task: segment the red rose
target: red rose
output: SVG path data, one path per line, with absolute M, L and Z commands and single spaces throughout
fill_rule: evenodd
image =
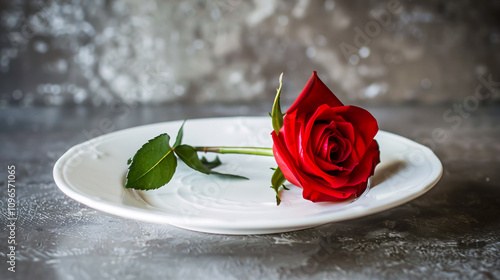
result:
M 379 129 L 376 120 L 367 110 L 354 106 L 344 106 L 317 76 L 315 71 L 312 76 L 298 98 L 285 114 L 283 126 L 279 131 L 279 135 L 272 131 L 274 156 L 284 176 L 289 182 L 302 188 L 304 198 L 314 202 L 325 201 L 338 201 L 358 196 L 366 189 L 368 179 L 374 172 L 375 166 L 380 162 L 378 143 L 373 139 Z

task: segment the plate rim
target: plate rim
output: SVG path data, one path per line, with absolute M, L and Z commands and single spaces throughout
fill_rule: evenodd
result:
M 67 150 L 54 164 L 53 173 L 54 180 L 59 189 L 67 196 L 91 208 L 113 215 L 151 223 L 168 224 L 178 227 L 196 231 L 215 233 L 223 233 L 228 230 L 232 234 L 250 234 L 248 233 L 234 233 L 238 231 L 255 231 L 267 233 L 290 231 L 312 227 L 323 224 L 348 220 L 378 213 L 404 204 L 424 194 L 437 184 L 443 173 L 442 163 L 430 148 L 402 136 L 387 131 L 379 130 L 377 136 L 381 135 L 392 138 L 397 141 L 405 143 L 409 146 L 416 146 L 422 150 L 431 164 L 431 171 L 428 177 L 411 191 L 406 194 L 401 198 L 364 210 L 350 211 L 338 217 L 327 218 L 322 215 L 312 218 L 305 222 L 290 223 L 290 221 L 274 221 L 272 225 L 270 221 L 257 227 L 251 221 L 235 223 L 222 222 L 218 219 L 209 219 L 202 217 L 198 219 L 192 217 L 188 222 L 185 217 L 166 212 L 154 211 L 128 205 L 114 203 L 110 201 L 102 200 L 97 197 L 92 198 L 90 194 L 86 194 L 74 186 L 65 178 L 63 170 L 66 163 L 84 147 L 90 145 L 92 141 L 98 138 L 102 140 L 112 138 L 119 134 L 139 129 L 168 124 L 182 123 L 182 119 L 137 126 L 116 131 L 96 137 L 74 146 Z M 237 116 L 232 117 L 197 118 L 189 120 L 190 122 L 203 121 L 246 119 L 260 120 L 267 118 L 260 116 Z M 201 230 L 201 228 L 210 229 L 212 230 Z M 219 221 L 214 225 L 213 221 Z

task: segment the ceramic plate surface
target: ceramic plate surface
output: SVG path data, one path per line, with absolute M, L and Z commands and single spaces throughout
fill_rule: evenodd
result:
M 219 155 L 223 165 L 216 167 L 216 171 L 239 174 L 247 177 L 251 180 L 228 179 L 212 175 L 208 176 L 194 171 L 179 161 L 177 171 L 169 184 L 159 189 L 150 191 L 125 190 L 124 185 L 128 159 L 148 140 L 164 132 L 170 134 L 172 143 L 182 122 L 174 121 L 131 128 L 102 136 L 72 147 L 56 162 L 53 173 L 56 184 L 66 195 L 92 208 L 120 216 L 148 222 L 165 223 L 187 229 L 203 232 L 225 234 L 259 234 L 283 232 L 313 227 L 322 224 L 359 217 L 379 212 L 405 203 L 423 194 L 436 184 L 442 173 L 442 165 L 430 149 L 400 136 L 382 131 L 375 137 L 379 144 L 381 153 L 381 161 L 370 181 L 370 189 L 357 199 L 340 203 L 313 203 L 302 198 L 300 188 L 287 183 L 290 190 L 282 192 L 282 205 L 276 206 L 274 191 L 270 187 L 270 178 L 274 172 L 269 168 L 277 166 L 273 157 L 241 155 Z M 249 146 L 272 147 L 270 117 L 237 117 L 187 120 L 184 129 L 184 143 L 195 146 Z M 206 154 L 211 159 L 216 155 Z

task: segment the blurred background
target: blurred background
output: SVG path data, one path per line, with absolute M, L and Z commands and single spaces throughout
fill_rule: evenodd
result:
M 284 71 L 285 103 L 295 99 L 313 71 L 318 71 L 319 76 L 345 103 L 370 105 L 389 104 L 461 102 L 474 92 L 479 83 L 478 76 L 500 77 L 500 1 L 443 1 L 380 0 L 362 1 L 336 0 L 317 1 L 227 0 L 189 1 L 120 0 L 114 1 L 10 0 L 0 2 L 0 107 L 19 106 L 56 106 L 79 105 L 103 106 L 119 102 L 127 104 L 225 104 L 271 102 L 278 84 L 278 75 Z M 500 94 L 496 91 L 484 102 L 498 102 Z

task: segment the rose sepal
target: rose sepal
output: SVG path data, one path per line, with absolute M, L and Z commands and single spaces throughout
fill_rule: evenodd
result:
M 272 109 L 272 113 L 270 113 L 271 119 L 272 117 L 272 122 L 273 128 L 277 135 L 279 135 L 279 131 L 283 126 L 283 121 L 284 115 L 282 112 L 280 102 L 280 96 L 282 88 L 282 82 L 283 74 L 282 72 L 279 78 L 279 88 L 277 89 L 277 93 L 274 101 Z

